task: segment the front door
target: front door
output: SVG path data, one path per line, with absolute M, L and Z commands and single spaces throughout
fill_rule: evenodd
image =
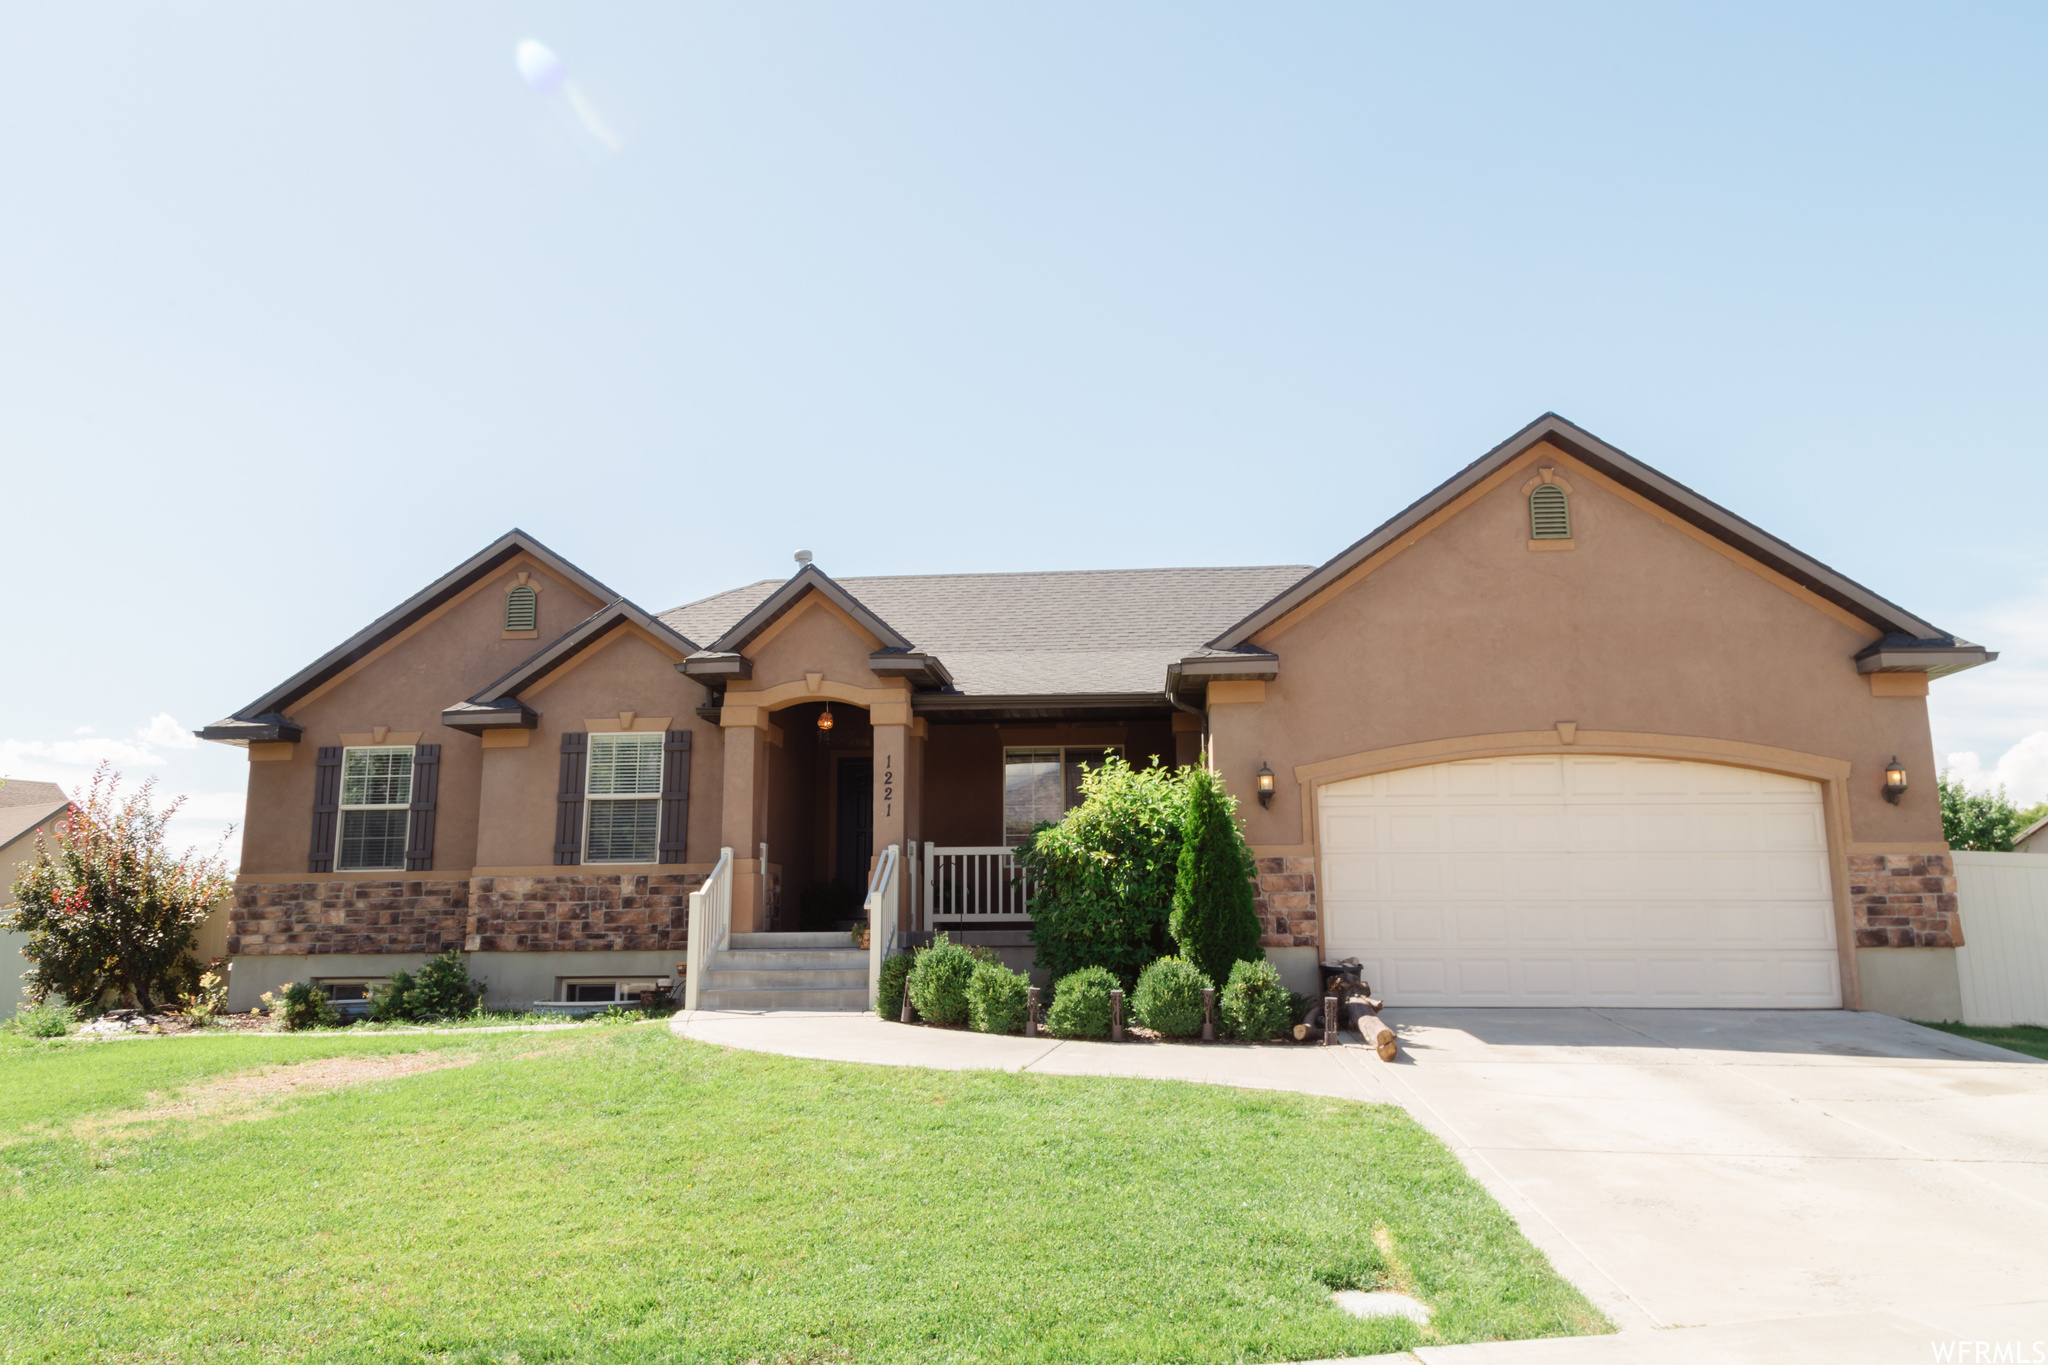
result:
M 871 757 L 839 759 L 836 777 L 836 843 L 833 879 L 842 887 L 853 893 L 857 902 L 865 895 L 868 869 L 873 850 L 873 761 Z

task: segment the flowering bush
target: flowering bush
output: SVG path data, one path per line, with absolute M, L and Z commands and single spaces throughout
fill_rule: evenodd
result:
M 103 763 L 93 777 L 89 792 L 52 831 L 38 831 L 33 856 L 21 866 L 11 892 L 19 907 L 5 926 L 29 937 L 20 950 L 32 965 L 25 977 L 31 997 L 39 1002 L 54 993 L 78 1005 L 94 1007 L 108 990 L 116 990 L 146 1014 L 155 1008 L 153 996 L 173 973 L 211 907 L 228 894 L 233 881 L 223 856 L 173 855 L 166 846 L 166 826 L 184 800 L 177 797 L 160 810 L 153 808 L 154 778 L 126 797 L 119 796 L 119 776 Z

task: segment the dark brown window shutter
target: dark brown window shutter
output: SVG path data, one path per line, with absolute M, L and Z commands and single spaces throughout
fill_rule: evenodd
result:
M 556 865 L 576 865 L 580 863 L 588 738 L 585 732 L 566 732 L 561 735 L 560 783 L 558 799 L 558 818 L 554 860 Z
M 441 750 L 440 744 L 417 744 L 414 750 L 406 867 L 408 871 L 432 871 L 439 766 Z
M 312 831 L 308 864 L 308 873 L 331 873 L 333 869 L 340 778 L 343 750 L 339 745 L 318 748 L 316 760 L 315 791 L 312 815 Z
M 666 864 L 685 863 L 691 758 L 691 732 L 670 730 L 665 733 L 658 862 Z

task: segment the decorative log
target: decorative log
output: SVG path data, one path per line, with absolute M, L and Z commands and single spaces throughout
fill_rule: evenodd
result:
M 1122 1042 L 1124 1038 L 1123 1010 L 1124 1004 L 1124 992 L 1119 988 L 1113 988 L 1110 994 L 1110 1037 L 1112 1042 Z
M 1041 988 L 1033 986 L 1027 988 L 1027 1017 L 1025 1023 L 1025 1037 L 1039 1037 Z M 906 1023 L 909 1005 L 906 989 Z
M 1335 1045 L 1337 1032 L 1338 1004 L 1336 995 L 1325 995 L 1321 1009 L 1323 1028 L 1323 1046 Z

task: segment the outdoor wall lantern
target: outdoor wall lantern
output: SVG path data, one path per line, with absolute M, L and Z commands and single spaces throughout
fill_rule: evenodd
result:
M 1885 770 L 1885 782 L 1882 792 L 1886 800 L 1896 805 L 1907 788 L 1908 784 L 1907 774 L 1895 755 Z
M 828 702 L 818 717 L 816 724 L 818 732 L 818 738 L 821 743 L 827 742 L 830 732 L 834 726 L 834 719 Z
M 1269 808 L 1273 799 L 1275 775 L 1270 768 L 1262 761 L 1262 765 L 1257 774 L 1257 793 L 1261 806 Z

